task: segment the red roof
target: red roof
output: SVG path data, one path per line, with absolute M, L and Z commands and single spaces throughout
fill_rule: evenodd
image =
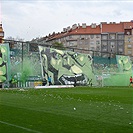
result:
M 86 28 L 82 28 L 82 26 L 78 27 L 77 28 L 72 30 L 71 28 L 70 31 L 66 32 L 58 33 L 60 34 L 55 34 L 54 36 L 50 36 L 49 38 L 50 40 L 53 39 L 59 38 L 70 35 L 80 35 L 85 34 L 83 35 L 88 34 L 101 34 L 101 32 L 100 25 L 96 26 L 96 28 L 91 28 L 91 26 L 86 26 Z
M 124 32 L 123 23 L 113 23 L 105 24 L 106 23 L 102 24 L 102 33 L 109 33 L 107 32 L 111 33 L 122 32 Z
M 124 29 L 132 29 L 133 27 L 133 22 L 123 22 L 124 26 Z
M 71 34 L 77 35 L 80 34 L 101 34 L 101 30 L 99 25 L 97 26 L 95 27 L 97 28 L 91 28 L 91 26 L 86 26 L 86 28 L 82 28 L 82 26 L 80 26 L 80 27 L 75 29 L 68 33 Z
M 133 27 L 133 21 L 129 22 L 123 22 L 117 23 L 113 22 L 109 23 L 101 23 L 102 27 L 100 29 L 100 25 L 96 25 L 96 27 L 94 28 L 91 27 L 91 24 L 90 26 L 86 26 L 86 28 L 84 28 L 81 26 L 77 27 L 76 29 L 72 29 L 72 28 L 68 31 L 59 33 L 52 35 L 48 36 L 49 41 L 50 40 L 59 38 L 71 35 L 76 35 L 95 34 L 107 33 L 111 33 L 124 32 L 124 29 L 132 29 Z

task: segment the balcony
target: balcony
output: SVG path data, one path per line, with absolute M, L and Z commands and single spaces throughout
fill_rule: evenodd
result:
M 132 45 L 128 45 L 128 48 L 132 48 Z
M 101 50 L 104 52 L 107 52 L 107 49 L 105 48 Z
M 77 39 L 71 38 L 70 39 L 66 39 L 66 41 L 77 41 Z
M 119 52 L 123 52 L 123 49 L 121 48 L 118 49 Z

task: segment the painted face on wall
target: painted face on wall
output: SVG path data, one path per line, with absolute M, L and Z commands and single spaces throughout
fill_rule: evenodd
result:
M 54 81 L 54 84 L 74 84 L 75 81 L 75 79 L 77 84 L 81 84 L 83 85 L 88 84 L 90 78 L 91 80 L 93 76 L 91 64 L 92 64 L 92 59 L 89 55 L 81 54 L 69 51 L 65 51 L 54 49 L 51 48 L 51 49 L 39 46 L 40 56 L 41 54 L 42 66 L 43 74 L 45 78 L 51 75 Z
M 120 71 L 123 72 L 132 71 L 132 66 L 129 56 L 122 56 L 118 55 L 116 56 L 119 68 Z

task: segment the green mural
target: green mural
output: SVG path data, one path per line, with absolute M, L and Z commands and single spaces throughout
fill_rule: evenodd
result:
M 44 79 L 47 80 L 50 75 L 52 78 L 52 84 L 59 85 L 68 85 L 72 84 L 81 85 L 87 85 L 94 84 L 95 82 L 94 74 L 92 68 L 92 58 L 90 55 L 86 54 L 82 54 L 69 51 L 58 50 L 56 49 L 39 46 L 39 50 L 41 59 L 42 69 L 42 74 Z
M 69 51 L 61 50 L 57 50 L 57 49 L 40 46 L 39 47 L 39 53 L 38 54 L 34 53 L 24 53 L 23 60 L 21 58 L 23 53 L 19 52 L 19 54 L 15 54 L 10 57 L 9 44 L 1 44 L 0 47 L 0 83 L 5 83 L 5 84 L 11 80 L 11 75 L 20 75 L 19 80 L 22 82 L 27 82 L 28 78 L 32 76 L 38 76 L 46 82 L 51 75 L 53 85 L 72 85 L 70 84 L 79 85 L 83 86 L 81 85 L 106 86 L 128 86 L 129 84 L 129 80 L 130 76 L 133 76 L 132 63 L 129 56 L 116 55 L 116 57 L 112 58 L 94 57 L 92 58 L 89 54 L 85 54 Z M 39 54 L 40 52 L 40 57 L 39 59 Z M 11 57 L 11 62 L 10 64 L 10 59 Z M 42 72 L 42 77 L 41 75 Z
M 128 56 L 124 56 L 118 55 L 116 56 L 118 67 L 120 72 L 130 72 L 128 73 L 132 72 L 132 64 L 130 60 L 130 57 Z
M 133 77 L 132 63 L 129 56 L 116 55 L 117 65 L 119 71 L 113 72 L 107 72 L 102 75 L 103 77 L 103 85 L 106 86 L 128 86 L 129 84 L 129 79 L 132 75 Z
M 77 85 L 88 85 L 92 84 L 95 86 L 128 86 L 130 76 L 133 76 L 132 65 L 131 61 L 129 56 L 116 55 L 116 58 L 110 60 L 110 58 L 106 58 L 98 57 L 98 62 L 94 56 L 93 60 L 90 55 L 86 54 L 76 53 L 77 52 L 58 50 L 56 49 L 39 46 L 39 49 L 42 67 L 42 74 L 44 79 L 47 80 L 50 75 L 52 78 L 53 84 L 59 85 L 61 84 L 65 85 L 69 84 L 73 84 L 76 82 Z
M 2 83 L 8 80 L 9 80 L 10 76 L 10 72 L 9 68 L 10 66 L 9 51 L 9 45 L 7 44 L 1 44 L 0 47 L 0 83 Z

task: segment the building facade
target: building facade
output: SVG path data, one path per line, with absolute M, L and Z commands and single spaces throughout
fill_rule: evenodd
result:
M 125 34 L 124 38 L 124 42 L 125 46 L 124 44 L 125 48 L 125 55 L 133 56 L 133 22 L 129 22 L 131 23 L 124 23 L 124 36 Z
M 0 43 L 4 42 L 3 41 L 4 36 L 4 32 L 2 26 L 2 24 L 0 24 Z
M 112 55 L 115 54 L 115 53 L 118 54 L 124 54 L 124 34 L 123 23 L 118 23 L 117 25 L 114 21 L 113 23 L 108 23 L 110 24 L 105 23 L 101 23 L 102 26 L 101 31 L 101 49 L 102 47 L 101 51 L 103 54 L 101 55 L 106 56 L 107 56 L 107 54 L 103 53 L 105 52 L 108 52 L 112 54 Z M 112 56 L 110 55 L 108 55 L 108 56 Z
M 59 33 L 58 33 L 53 36 L 53 34 L 49 36 L 46 42 L 50 43 L 52 44 L 56 42 L 63 43 L 65 47 L 69 47 L 70 49 L 70 47 L 74 48 L 76 52 L 89 53 L 91 54 L 93 50 L 94 51 L 101 51 L 101 32 L 100 25 L 92 24 L 89 26 L 88 26 L 84 23 L 83 22 L 82 26 L 74 24 L 72 27 L 73 28 L 68 27 L 63 29 L 63 32 Z
M 52 44 L 56 42 L 62 43 L 65 47 L 70 47 L 74 48 L 75 51 L 79 52 L 92 54 L 96 56 L 104 56 L 102 57 L 112 56 L 116 54 L 121 54 L 126 55 L 133 56 L 133 21 L 129 21 L 131 22 L 122 22 L 118 23 L 114 22 L 106 23 L 108 22 L 102 22 L 98 25 L 94 23 L 88 26 L 86 23 L 81 24 L 83 25 L 77 24 L 72 25 L 72 27 L 63 28 L 63 31 L 59 33 L 57 33 L 49 34 L 49 35 L 45 37 L 47 43 Z

